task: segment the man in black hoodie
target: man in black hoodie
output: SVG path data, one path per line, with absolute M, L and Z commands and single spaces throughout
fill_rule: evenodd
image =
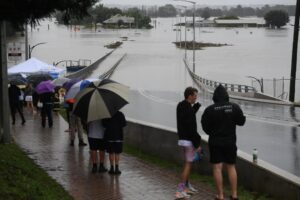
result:
M 182 147 L 184 151 L 185 159 L 185 163 L 182 174 L 182 182 L 178 186 L 177 193 L 176 191 L 175 197 L 179 199 L 180 198 L 187 198 L 189 197 L 188 193 L 193 193 L 198 191 L 193 188 L 189 182 L 189 178 L 190 172 L 194 158 L 195 154 L 200 150 L 200 144 L 201 138 L 197 131 L 196 114 L 199 109 L 201 105 L 200 103 L 196 103 L 198 91 L 192 87 L 187 87 L 184 93 L 185 100 L 181 101 L 177 106 L 177 126 L 178 134 L 179 138 L 178 145 Z
M 236 125 L 240 126 L 244 125 L 246 119 L 242 111 L 238 105 L 234 103 L 229 102 L 229 96 L 225 88 L 220 84 L 215 90 L 213 96 L 214 104 L 206 108 L 202 116 L 202 120 L 201 121 L 203 130 L 209 135 L 209 141 L 210 161 L 213 165 L 213 173 L 216 185 L 217 193 L 216 200 L 224 200 L 223 190 L 222 173 L 222 168 L 224 162 L 227 166 L 227 170 L 231 187 L 231 200 L 237 200 L 237 175 L 235 167 L 236 159 L 237 155 L 236 136 Z

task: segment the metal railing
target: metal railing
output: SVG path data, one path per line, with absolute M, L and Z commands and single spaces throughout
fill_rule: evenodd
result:
M 196 82 L 207 89 L 214 90 L 218 85 L 222 85 L 226 88 L 228 92 L 237 93 L 256 93 L 257 91 L 255 87 L 244 85 L 227 83 L 223 82 L 215 81 L 207 79 L 204 78 L 197 75 L 191 71 L 188 64 L 184 58 L 184 62 L 186 67 L 190 74 Z

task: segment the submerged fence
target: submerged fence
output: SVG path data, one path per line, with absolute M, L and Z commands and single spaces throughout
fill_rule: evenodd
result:
M 283 78 L 264 79 L 252 80 L 251 86 L 255 88 L 256 88 L 257 91 L 262 91 L 263 93 L 271 96 L 277 98 L 284 100 L 288 100 L 289 95 L 289 91 L 290 81 L 292 79 L 281 77 Z M 297 94 L 297 90 L 299 90 L 300 86 L 300 79 L 296 79 L 296 99 L 300 100 L 300 95 L 299 91 Z

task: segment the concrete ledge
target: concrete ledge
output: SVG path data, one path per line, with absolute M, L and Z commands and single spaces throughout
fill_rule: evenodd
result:
M 259 159 L 257 164 L 252 163 L 252 156 L 242 151 L 238 151 L 237 169 L 239 180 L 239 184 L 244 186 L 245 188 L 270 195 L 275 199 L 282 200 L 296 200 L 300 199 L 300 178 Z M 143 152 L 158 156 L 160 158 L 177 163 L 182 164 L 183 158 L 181 150 L 177 143 L 178 137 L 175 129 L 141 121 L 130 119 L 128 119 L 128 124 L 125 130 L 125 142 L 137 148 Z M 207 135 L 201 135 L 203 140 L 202 146 L 206 154 L 201 163 L 193 169 L 196 172 L 207 175 L 211 175 L 211 166 L 208 160 L 208 152 Z

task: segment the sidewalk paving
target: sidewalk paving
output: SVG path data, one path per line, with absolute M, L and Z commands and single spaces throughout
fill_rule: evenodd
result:
M 67 123 L 59 116 L 54 114 L 54 124 L 52 128 L 42 128 L 40 116 L 25 115 L 27 120 L 25 126 L 21 126 L 21 121 L 17 120 L 15 125 L 11 128 L 13 136 L 19 146 L 27 152 L 29 156 L 60 184 L 77 200 L 163 200 L 174 199 L 176 186 L 181 177 L 173 171 L 161 168 L 140 159 L 124 153 L 121 155 L 120 168 L 123 174 L 119 176 L 112 176 L 107 173 L 101 174 L 91 174 L 91 165 L 89 155 L 89 147 L 79 147 L 77 139 L 74 147 L 69 146 L 69 134 L 63 131 L 67 129 Z M 203 184 L 199 183 L 193 183 L 194 187 L 199 189 L 199 193 L 194 195 L 189 199 L 214 200 L 214 191 Z M 108 156 L 106 166 L 109 166 Z

